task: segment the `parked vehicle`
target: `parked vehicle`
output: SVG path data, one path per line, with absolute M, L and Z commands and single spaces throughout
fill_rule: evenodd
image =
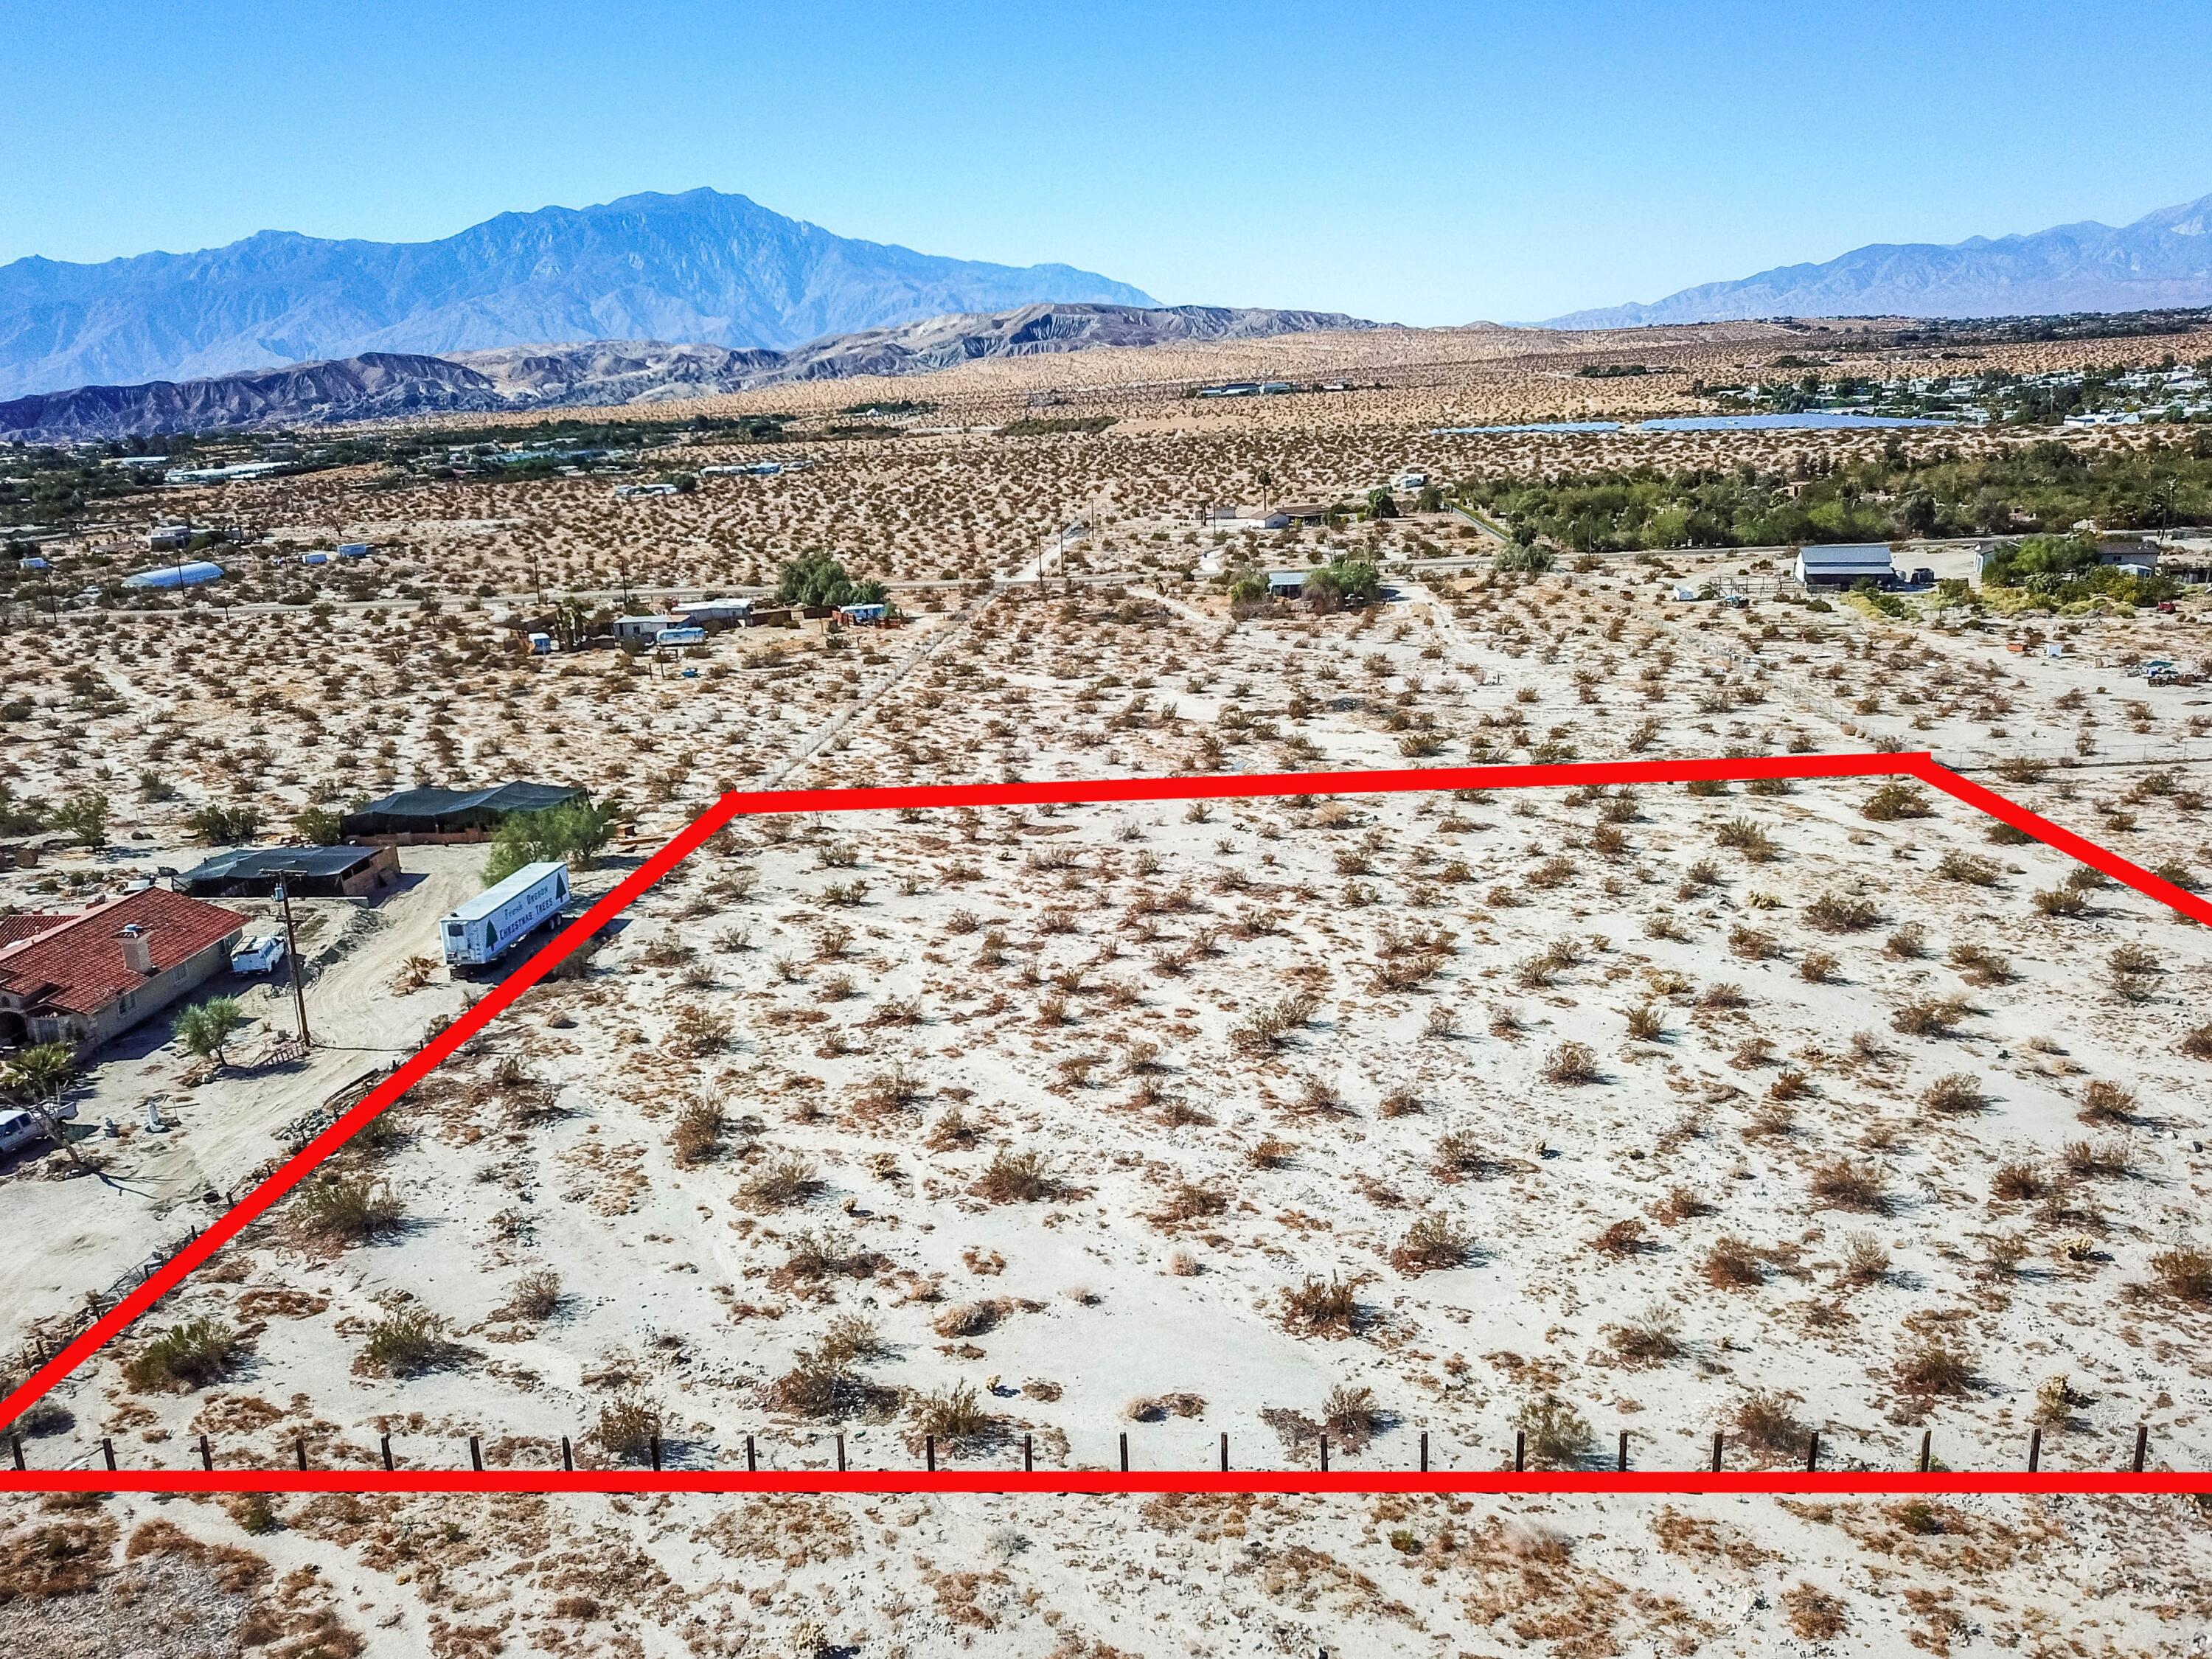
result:
M 440 933 L 445 962 L 451 966 L 477 966 L 496 961 L 532 930 L 561 911 L 570 894 L 566 866 L 556 860 L 529 864 L 456 908 L 441 921 Z
M 256 939 L 242 939 L 231 953 L 230 963 L 233 972 L 241 974 L 258 974 L 271 971 L 285 961 L 287 951 L 286 941 L 283 934 L 272 934 Z
M 45 1128 L 37 1116 L 23 1109 L 0 1110 L 0 1156 L 12 1155 L 34 1145 L 45 1136 Z M 76 1118 L 77 1109 L 72 1104 L 55 1108 L 52 1115 L 58 1120 L 68 1121 Z

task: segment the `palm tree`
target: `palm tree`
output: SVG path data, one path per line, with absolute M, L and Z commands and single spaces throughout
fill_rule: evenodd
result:
M 66 1042 L 53 1042 L 21 1049 L 0 1073 L 0 1088 L 22 1105 L 38 1121 L 44 1133 L 84 1173 L 93 1172 L 67 1137 L 54 1109 L 63 1091 L 77 1070 L 74 1048 Z

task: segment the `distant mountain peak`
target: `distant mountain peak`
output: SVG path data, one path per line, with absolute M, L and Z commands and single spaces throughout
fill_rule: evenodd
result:
M 1978 235 L 1951 245 L 1875 243 L 1824 262 L 1778 267 L 1741 280 L 1704 283 L 1650 302 L 1582 311 L 1552 319 L 1547 326 L 1570 330 L 1788 317 L 1893 315 L 1951 318 L 2164 309 L 2212 306 L 2212 194 L 2154 211 L 2119 228 L 2087 221 L 1991 239 Z
M 738 349 L 787 349 L 806 341 L 953 313 L 994 312 L 1036 301 L 1087 301 L 1146 307 L 1157 302 L 1133 286 L 1060 264 L 1016 267 L 952 258 L 843 236 L 772 211 L 744 196 L 701 187 L 674 194 L 641 192 L 596 205 L 502 213 L 448 237 L 412 244 L 326 239 L 264 229 L 223 247 L 73 264 L 33 257 L 0 266 L 0 398 L 56 387 L 187 380 L 376 353 L 437 355 L 538 341 L 619 337 L 700 341 Z

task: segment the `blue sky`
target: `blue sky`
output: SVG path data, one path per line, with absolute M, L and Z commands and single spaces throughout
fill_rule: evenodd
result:
M 1891 240 L 1952 240 L 2093 217 L 2113 223 L 2212 191 L 2212 130 L 2189 106 L 2212 50 L 2212 6 L 2130 4 L 1462 4 L 1001 6 L 502 3 L 57 4 L 0 0 L 0 262 L 33 253 L 75 260 L 218 244 L 264 228 L 392 240 L 438 237 L 497 212 L 708 184 L 848 234 L 1009 264 L 1060 259 L 1133 283 L 1166 301 L 1314 306 L 1412 323 L 1534 319 Z

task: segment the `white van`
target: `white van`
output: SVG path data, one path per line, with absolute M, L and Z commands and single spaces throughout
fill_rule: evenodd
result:
M 475 966 L 495 961 L 537 927 L 559 913 L 570 895 L 565 865 L 556 860 L 529 864 L 456 908 L 441 921 L 440 933 L 445 962 L 451 966 Z
M 28 1111 L 19 1109 L 0 1109 L 0 1156 L 10 1156 L 35 1146 L 45 1137 L 45 1130 L 39 1119 Z M 54 1109 L 52 1115 L 61 1121 L 73 1120 L 77 1115 L 75 1105 L 63 1105 Z

